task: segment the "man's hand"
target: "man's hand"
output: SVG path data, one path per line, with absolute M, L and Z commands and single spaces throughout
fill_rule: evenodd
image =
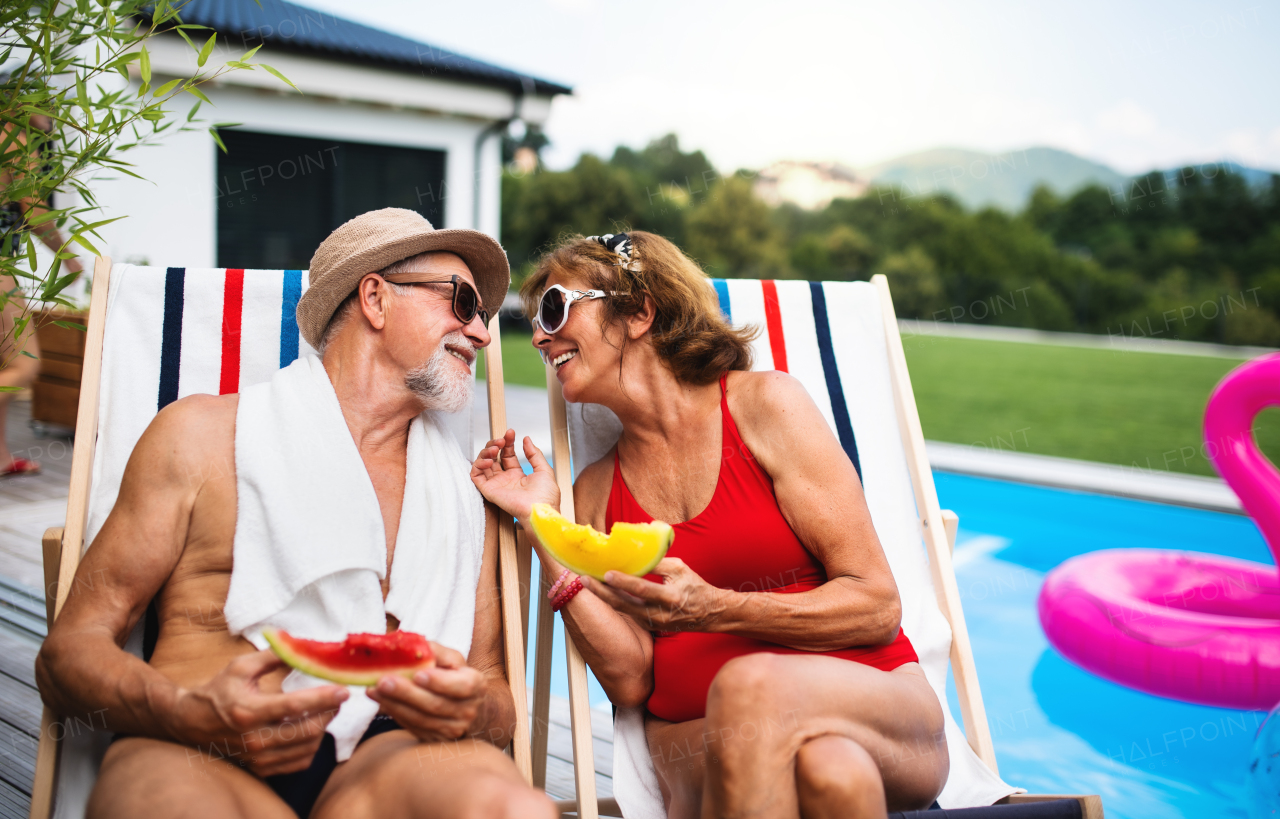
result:
M 417 672 L 411 680 L 393 675 L 384 676 L 375 687 L 367 688 L 367 695 L 381 705 L 381 712 L 393 718 L 403 728 L 422 741 L 457 740 L 467 735 L 480 712 L 487 692 L 487 678 L 478 670 L 468 666 L 460 652 L 431 642 L 437 663 L 434 668 Z
M 485 498 L 522 522 L 527 522 L 530 508 L 536 503 L 546 503 L 558 510 L 560 499 L 560 493 L 554 472 L 541 452 L 526 435 L 523 442 L 524 452 L 533 469 L 532 475 L 525 475 L 515 452 L 515 431 L 508 428 L 504 437 L 489 441 L 473 463 L 471 474 L 473 482 Z
M 261 777 L 302 770 L 308 767 L 323 738 L 326 726 L 350 694 L 343 686 L 324 686 L 277 694 L 262 692 L 259 685 L 262 676 L 285 666 L 269 649 L 237 657 L 207 683 L 196 688 L 180 690 L 170 725 L 170 732 L 175 740 L 207 753 L 232 757 Z

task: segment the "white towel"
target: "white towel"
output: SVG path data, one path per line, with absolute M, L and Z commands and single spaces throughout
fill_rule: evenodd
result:
M 280 370 L 270 381 L 243 389 L 238 405 L 235 444 L 238 500 L 233 569 L 225 611 L 229 630 L 264 648 L 263 627 L 279 627 L 306 639 L 337 641 L 354 632 L 384 632 L 386 614 L 396 615 L 402 627 L 468 655 L 473 632 L 476 594 L 485 540 L 484 502 L 469 479 L 469 466 L 454 438 L 431 412 L 422 414 L 410 424 L 404 498 L 391 572 L 390 589 L 384 605 L 380 585 L 386 574 L 386 538 L 377 496 L 341 411 L 335 391 L 320 360 L 309 355 Z M 327 730 L 335 736 L 338 761 L 348 759 L 379 707 L 355 686 Z M 324 683 L 294 672 L 284 682 L 287 691 Z

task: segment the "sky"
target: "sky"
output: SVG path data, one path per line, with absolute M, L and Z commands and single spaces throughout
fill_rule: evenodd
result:
M 997 152 L 1043 144 L 1075 152 L 1127 172 L 1226 159 L 1257 167 L 1280 170 L 1280 1 L 1226 0 L 1219 2 L 991 2 L 862 2 L 655 0 L 624 3 L 605 0 L 363 0 L 294 0 L 307 5 L 573 87 L 573 96 L 556 99 L 546 130 L 552 144 L 544 156 L 551 167 L 567 167 L 585 150 L 607 156 L 619 143 L 641 148 L 652 138 L 674 131 L 685 149 L 701 148 L 721 171 L 761 167 L 778 160 L 836 161 L 858 167 L 937 146 Z

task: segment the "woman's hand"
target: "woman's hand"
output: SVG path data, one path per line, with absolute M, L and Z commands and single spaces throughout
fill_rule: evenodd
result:
M 529 437 L 524 438 L 524 452 L 534 470 L 529 476 L 523 472 L 514 448 L 515 432 L 509 428 L 503 438 L 491 440 L 479 454 L 471 470 L 472 481 L 485 498 L 522 522 L 527 521 L 531 507 L 536 503 L 545 503 L 559 510 L 560 493 L 554 472 L 539 449 L 534 445 Z
M 662 584 L 614 571 L 607 572 L 605 582 L 581 576 L 582 585 L 617 610 L 632 617 L 639 625 L 651 631 L 666 632 L 695 631 L 711 631 L 719 615 L 725 611 L 734 593 L 709 584 L 678 558 L 663 558 L 651 572 L 665 579 Z

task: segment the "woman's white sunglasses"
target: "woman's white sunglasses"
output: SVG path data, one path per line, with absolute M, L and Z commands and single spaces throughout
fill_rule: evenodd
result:
M 580 300 L 591 300 L 627 294 L 597 290 L 569 290 L 556 283 L 545 290 L 539 302 L 538 312 L 535 318 L 536 325 L 549 335 L 557 332 L 567 323 L 570 305 Z

